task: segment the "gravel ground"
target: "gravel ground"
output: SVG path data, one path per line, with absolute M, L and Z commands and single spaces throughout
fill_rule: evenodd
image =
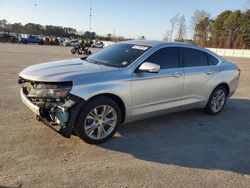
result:
M 17 84 L 18 73 L 27 66 L 38 63 L 62 59 L 69 59 L 77 57 L 70 54 L 70 48 L 65 47 L 7 44 L 0 43 L 0 88 L 0 186 L 13 187 L 122 187 L 134 188 L 139 187 L 233 187 L 250 187 L 250 63 L 250 59 L 228 58 L 241 68 L 242 73 L 239 87 L 236 94 L 229 100 L 223 112 L 217 116 L 209 116 L 199 110 L 194 110 L 171 114 L 151 119 L 140 121 L 122 126 L 113 139 L 101 145 L 88 145 L 75 136 L 68 139 L 64 138 L 35 120 L 34 116 L 29 109 L 22 104 L 19 95 L 19 88 Z

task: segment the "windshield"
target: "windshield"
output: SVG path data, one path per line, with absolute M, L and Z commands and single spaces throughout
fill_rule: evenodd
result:
M 106 48 L 89 56 L 86 60 L 92 63 L 101 64 L 108 66 L 119 67 L 125 67 L 129 65 L 140 56 L 150 48 L 147 46 L 137 45 L 131 44 L 127 44 L 119 43 L 121 44 L 116 44 Z

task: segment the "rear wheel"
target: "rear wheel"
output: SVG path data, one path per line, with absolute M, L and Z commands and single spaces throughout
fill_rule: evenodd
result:
M 82 50 L 80 48 L 78 51 L 78 55 L 82 55 Z
M 226 89 L 223 86 L 219 86 L 215 88 L 210 97 L 206 107 L 205 109 L 207 112 L 208 113 L 212 115 L 215 115 L 221 112 L 224 107 L 225 104 L 227 99 L 227 93 Z
M 85 142 L 92 144 L 98 144 L 104 142 L 113 136 L 121 123 L 121 114 L 119 106 L 112 100 L 106 97 L 99 97 L 87 103 L 82 109 L 81 109 L 77 119 L 77 122 L 75 127 L 78 134 Z

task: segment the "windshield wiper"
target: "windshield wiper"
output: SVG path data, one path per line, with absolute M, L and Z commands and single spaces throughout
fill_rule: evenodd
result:
M 94 64 L 103 65 L 104 63 L 97 61 L 88 59 L 87 57 L 86 59 L 82 59 L 84 60 Z
M 107 66 L 112 67 L 122 68 L 121 67 L 121 66 L 110 63 L 102 62 L 103 61 L 98 61 L 86 58 L 84 60 L 83 58 L 81 59 L 89 62 L 94 64 Z
M 107 66 L 114 67 L 121 68 L 122 66 L 110 63 L 103 63 Z

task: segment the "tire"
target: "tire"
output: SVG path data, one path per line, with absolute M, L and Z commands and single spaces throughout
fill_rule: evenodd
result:
M 39 44 L 40 45 L 44 45 L 44 41 L 40 41 Z
M 220 86 L 219 86 L 215 88 L 211 94 L 208 102 L 205 108 L 206 112 L 211 115 L 216 115 L 220 113 L 223 109 L 226 103 L 227 97 L 227 92 L 225 88 L 226 87 Z M 222 96 L 221 102 L 218 97 L 217 99 L 216 97 L 220 92 L 221 98 Z M 217 105 L 216 101 L 218 101 L 219 102 L 218 107 L 218 109 L 217 110 Z M 223 96 L 225 97 L 222 97 Z
M 78 55 L 82 55 L 82 50 L 80 48 L 78 51 Z
M 88 102 L 87 104 L 83 106 L 78 115 L 76 122 L 75 128 L 77 133 L 81 139 L 90 144 L 99 144 L 104 142 L 111 138 L 116 132 L 121 123 L 121 112 L 119 106 L 112 99 L 105 97 L 98 97 Z M 104 115 L 106 111 L 108 111 L 106 116 Z
M 74 55 L 75 54 L 75 50 L 73 49 L 71 49 L 71 53 Z
M 77 48 L 75 48 L 75 53 L 79 55 L 79 49 Z

